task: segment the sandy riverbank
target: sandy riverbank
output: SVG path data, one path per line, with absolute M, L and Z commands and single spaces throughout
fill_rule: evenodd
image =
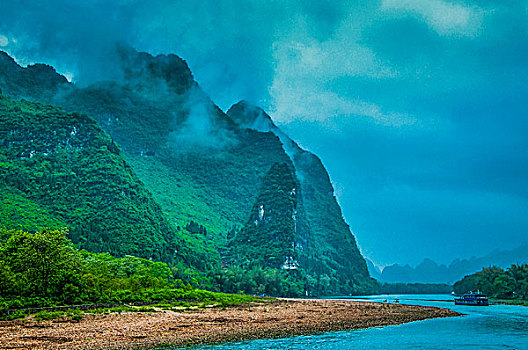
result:
M 398 324 L 431 318 L 455 316 L 459 314 L 449 310 L 437 308 L 328 300 L 280 300 L 271 302 L 240 306 L 224 309 L 216 308 L 193 310 L 184 312 L 162 311 L 149 314 L 145 313 L 135 313 L 87 315 L 80 321 L 68 321 L 60 320 L 37 322 L 29 320 L 0 321 L 0 349 L 146 349 L 169 344 L 175 346 L 263 338 L 282 337 L 303 334 L 356 329 Z

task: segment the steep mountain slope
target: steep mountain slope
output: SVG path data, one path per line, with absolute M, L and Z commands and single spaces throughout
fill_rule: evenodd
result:
M 374 264 L 370 259 L 366 258 L 365 259 L 367 264 L 367 268 L 371 277 L 375 279 L 380 282 L 382 281 L 382 273 L 379 267 Z
M 243 103 L 233 107 L 227 115 L 216 106 L 198 86 L 185 62 L 175 55 L 155 56 L 121 47 L 116 50 L 122 71 L 117 73 L 121 79 L 101 82 L 82 88 L 66 83 L 43 94 L 41 100 L 90 115 L 120 145 L 128 162 L 162 209 L 163 213 L 188 241 L 206 250 L 222 253 L 224 267 L 233 268 L 240 264 L 231 254 L 232 239 L 247 231 L 255 213 L 256 206 L 264 193 L 275 193 L 267 181 L 277 169 L 275 164 L 285 164 L 299 183 L 296 195 L 294 244 L 298 258 L 296 262 L 305 274 L 294 278 L 304 278 L 313 293 L 347 293 L 365 291 L 374 286 L 368 275 L 365 263 L 358 250 L 354 238 L 342 217 L 341 211 L 333 195 L 333 189 L 325 169 L 317 157 L 301 149 L 272 123 L 268 116 L 263 120 L 272 126 L 263 128 L 248 125 L 256 120 Z M 0 80 L 0 86 L 9 96 L 40 99 L 21 88 L 14 89 Z M 292 257 L 285 245 L 273 266 L 282 270 L 282 257 Z M 289 227 L 291 220 L 285 217 L 273 231 Z M 8 74 L 20 74 L 20 69 L 11 68 L 2 70 Z M 243 255 L 251 249 L 237 251 Z M 12 76 L 4 81 L 17 81 Z M 269 238 L 265 230 L 259 233 Z M 262 258 L 252 255 L 251 260 Z M 9 67 L 15 62 L 5 62 Z M 263 267 L 272 267 L 263 262 Z
M 182 240 L 179 234 L 163 216 L 161 210 L 140 182 L 118 147 L 90 117 L 76 113 L 67 113 L 55 107 L 23 101 L 15 101 L 0 95 L 0 185 L 2 189 L 1 227 L 35 230 L 45 226 L 57 227 L 65 224 L 69 226 L 71 239 L 87 249 L 94 251 L 106 251 L 118 256 L 134 254 L 142 257 L 175 262 L 186 262 L 188 266 L 200 265 L 200 249 L 196 248 L 194 255 L 185 252 L 191 244 Z
M 309 152 L 303 150 L 274 124 L 270 117 L 263 110 L 242 100 L 230 108 L 227 114 L 236 122 L 243 127 L 263 132 L 272 132 L 279 138 L 285 150 L 293 163 L 300 186 L 299 192 L 300 198 L 298 226 L 302 237 L 305 237 L 303 251 L 300 257 L 301 265 L 305 266 L 314 275 L 329 274 L 336 286 L 346 286 L 351 289 L 357 288 L 357 285 L 369 283 L 365 278 L 368 274 L 365 261 L 359 252 L 354 238 L 342 216 L 341 210 L 334 196 L 334 191 L 327 173 L 319 158 Z
M 119 48 L 123 71 L 121 80 L 100 83 L 62 95 L 62 99 L 56 102 L 68 110 L 78 110 L 95 118 L 99 123 L 123 148 L 127 157 L 165 212 L 176 225 L 183 226 L 193 220 L 208 227 L 209 237 L 220 245 L 226 232 L 245 222 L 263 175 L 275 162 L 284 162 L 288 159 L 276 137 L 270 133 L 266 134 L 240 128 L 209 99 L 199 88 L 185 62 L 174 55 L 155 57 L 126 48 Z

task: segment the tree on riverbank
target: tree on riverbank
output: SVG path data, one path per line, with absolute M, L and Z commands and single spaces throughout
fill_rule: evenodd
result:
M 502 299 L 517 299 L 528 300 L 528 264 L 521 265 L 513 265 L 506 270 L 496 267 L 485 268 L 479 272 L 465 277 L 454 284 L 454 289 L 457 294 L 462 294 L 468 291 L 480 290 L 492 297 Z
M 48 230 L 32 233 L 19 230 L 10 230 L 0 229 L 0 311 L 4 308 L 39 307 L 91 303 L 147 302 L 169 300 L 213 300 L 223 305 L 227 304 L 245 302 L 254 298 L 242 295 L 229 295 L 196 289 L 174 277 L 173 271 L 166 263 L 130 256 L 116 258 L 107 253 L 92 253 L 75 248 L 67 236 L 67 229 Z

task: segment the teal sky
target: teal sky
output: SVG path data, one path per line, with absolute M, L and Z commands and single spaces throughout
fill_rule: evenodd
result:
M 175 53 L 187 60 L 197 80 L 222 110 L 241 99 L 249 100 L 267 110 L 279 125 L 304 147 L 319 155 L 329 171 L 345 216 L 353 231 L 364 254 L 378 264 L 403 263 L 415 264 L 427 257 L 445 263 L 455 258 L 486 254 L 496 248 L 514 247 L 528 241 L 528 63 L 528 1 L 457 1 L 437 0 L 317 1 L 185 1 L 91 0 L 80 2 L 53 0 L 44 2 L 6 0 L 0 11 L 0 48 L 15 56 L 19 63 L 46 62 L 81 85 L 112 76 L 113 72 L 109 50 L 118 41 L 152 53 Z

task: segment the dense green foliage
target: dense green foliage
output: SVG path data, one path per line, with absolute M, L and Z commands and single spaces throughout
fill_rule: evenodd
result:
M 55 218 L 51 212 L 42 206 L 29 200 L 23 192 L 15 188 L 0 185 L 0 227 L 8 227 L 14 229 L 22 229 L 30 231 L 37 231 L 43 228 L 56 228 L 65 227 L 64 223 Z M 0 166 L 1 167 L 6 167 L 6 163 L 0 165 Z
M 219 290 L 230 293 L 238 293 L 242 292 L 253 295 L 277 296 L 290 297 L 298 297 L 305 296 L 306 284 L 301 274 L 287 270 L 257 267 L 249 268 L 241 268 L 234 266 L 229 267 L 231 268 L 211 273 L 209 281 L 215 282 L 212 286 L 215 290 Z
M 59 222 L 69 225 L 71 239 L 82 247 L 92 251 L 107 252 L 119 256 L 130 254 L 167 261 L 180 261 L 197 268 L 205 268 L 204 264 L 214 258 L 214 254 L 192 246 L 194 242 L 184 241 L 178 233 L 165 218 L 161 210 L 141 183 L 130 166 L 125 160 L 119 148 L 97 125 L 91 118 L 75 113 L 66 113 L 55 107 L 22 101 L 16 102 L 0 95 L 0 183 L 4 190 L 0 197 L 3 203 L 1 212 L 6 214 L 0 225 L 9 228 L 37 229 L 44 226 L 57 227 Z M 38 215 L 51 219 L 37 219 Z
M 260 190 L 253 206 L 248 220 L 244 227 L 233 238 L 230 245 L 232 253 L 232 263 L 242 267 L 259 267 L 280 268 L 284 266 L 293 268 L 297 268 L 296 233 L 296 216 L 298 182 L 293 172 L 291 165 L 277 163 L 273 165 L 263 179 Z
M 132 256 L 117 258 L 107 253 L 91 253 L 77 250 L 66 237 L 67 233 L 65 229 L 40 231 L 36 233 L 29 233 L 24 231 L 0 229 L 0 308 L 40 307 L 44 306 L 80 304 L 89 303 L 173 301 L 208 301 L 223 305 L 237 304 L 254 300 L 252 297 L 243 295 L 229 295 L 194 289 L 192 285 L 186 284 L 174 277 L 175 273 L 166 263 L 153 261 Z
M 462 294 L 471 291 L 479 290 L 494 298 L 505 299 L 513 299 L 528 300 L 528 265 L 513 265 L 509 268 L 505 270 L 501 268 L 495 267 L 485 268 L 481 271 L 465 277 L 454 284 L 454 291 L 458 294 Z

